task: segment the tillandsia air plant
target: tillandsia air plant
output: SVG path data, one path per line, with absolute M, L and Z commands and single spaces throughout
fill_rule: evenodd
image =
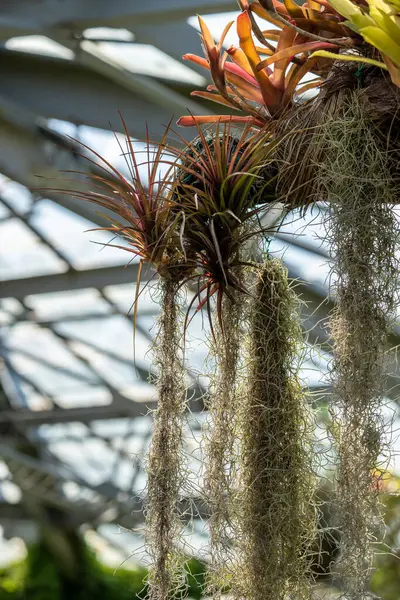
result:
M 385 346 L 388 323 L 395 305 L 398 268 L 394 252 L 398 241 L 398 225 L 392 207 L 399 203 L 400 160 L 399 7 L 397 0 L 372 0 L 352 2 L 348 0 L 309 0 L 300 6 L 290 0 L 262 0 L 251 3 L 241 0 L 241 13 L 237 19 L 238 47 L 223 48 L 224 34 L 218 44 L 214 43 L 204 22 L 200 23 L 205 59 L 190 54 L 186 58 L 209 69 L 214 82 L 207 91 L 193 93 L 231 108 L 235 114 L 207 117 L 185 116 L 178 121 L 183 126 L 220 121 L 245 122 L 261 130 L 267 125 L 283 140 L 275 148 L 278 173 L 275 182 L 275 195 L 289 207 L 304 207 L 322 200 L 328 203 L 328 233 L 335 255 L 332 277 L 336 308 L 331 320 L 334 359 L 332 369 L 333 407 L 338 435 L 333 441 L 338 453 L 337 499 L 341 510 L 342 554 L 344 593 L 349 600 L 364 600 L 368 594 L 368 581 L 372 563 L 371 543 L 373 526 L 379 521 L 377 486 L 371 483 L 382 447 L 382 394 L 385 378 Z M 253 561 L 263 555 L 262 542 L 252 540 Z M 302 92 L 319 87 L 319 93 L 309 100 L 301 99 Z M 264 30 L 259 23 L 260 18 L 276 28 Z
M 154 426 L 147 464 L 148 476 L 146 514 L 146 532 L 147 548 L 151 561 L 149 576 L 149 595 L 153 600 L 166 600 L 184 589 L 184 559 L 180 552 L 180 533 L 182 525 L 178 509 L 179 494 L 185 472 L 182 454 L 182 424 L 186 401 L 182 348 L 192 309 L 198 312 L 204 307 L 209 316 L 212 344 L 217 366 L 209 407 L 213 424 L 207 449 L 206 499 L 212 511 L 211 534 L 215 564 L 220 559 L 228 523 L 230 478 L 225 469 L 231 462 L 237 395 L 236 370 L 240 352 L 242 305 L 247 292 L 242 271 L 253 263 L 246 262 L 243 250 L 252 238 L 264 234 L 258 215 L 275 204 L 269 158 L 277 143 L 268 130 L 257 131 L 249 124 L 240 130 L 229 123 L 204 132 L 199 126 L 197 139 L 180 149 L 169 143 L 170 126 L 158 144 L 151 144 L 147 137 L 144 160 L 142 151 L 136 151 L 125 126 L 126 150 L 121 147 L 129 173 L 125 176 L 96 152 L 83 144 L 95 157 L 83 156 L 96 167 L 97 173 L 89 175 L 90 187 L 72 192 L 59 191 L 96 204 L 112 212 L 110 227 L 100 228 L 122 238 L 127 244 L 108 244 L 127 251 L 140 260 L 134 308 L 134 324 L 136 324 L 141 272 L 143 264 L 152 264 L 159 277 L 158 288 L 160 293 L 161 313 L 153 349 L 157 374 L 158 406 L 154 416 Z M 187 284 L 192 287 L 198 283 L 184 318 L 180 301 L 180 289 Z M 215 569 L 210 589 L 221 589 L 221 570 Z M 212 309 L 215 300 L 215 318 Z M 104 173 L 97 174 L 100 167 Z
M 150 264 L 157 271 L 161 310 L 153 350 L 154 357 L 153 364 L 157 372 L 156 385 L 158 393 L 158 404 L 154 416 L 153 432 L 148 455 L 147 470 L 148 474 L 145 535 L 150 562 L 149 577 L 149 597 L 155 600 L 166 600 L 184 585 L 184 563 L 180 549 L 180 535 L 182 527 L 179 511 L 179 493 L 183 475 L 182 432 L 183 415 L 186 408 L 186 390 L 182 351 L 182 328 L 179 290 L 195 268 L 195 264 L 188 259 L 180 238 L 180 215 L 172 211 L 168 199 L 171 188 L 171 180 L 178 154 L 167 142 L 169 127 L 158 145 L 152 145 L 147 137 L 144 151 L 136 150 L 125 126 L 126 149 L 121 147 L 129 173 L 127 177 L 96 152 L 85 146 L 94 156 L 85 158 L 103 171 L 105 175 L 89 174 L 90 190 L 71 192 L 77 198 L 94 203 L 113 212 L 110 227 L 100 227 L 123 239 L 127 245 L 109 244 L 127 251 L 140 260 L 134 307 L 134 323 L 136 328 L 137 306 L 140 294 L 140 276 L 143 264 Z
M 276 175 L 270 159 L 278 142 L 273 139 L 268 129 L 260 133 L 254 130 L 249 124 L 240 130 L 229 124 L 215 126 L 205 132 L 197 125 L 197 137 L 186 146 L 175 178 L 171 199 L 172 211 L 184 215 L 182 233 L 187 256 L 196 257 L 196 270 L 192 277 L 199 280 L 198 292 L 193 298 L 190 308 L 203 293 L 204 297 L 197 307 L 197 311 L 206 305 L 212 329 L 213 325 L 210 309 L 210 298 L 215 295 L 217 302 L 217 318 L 222 329 L 222 303 L 224 295 L 233 303 L 237 292 L 246 292 L 238 276 L 241 266 L 245 266 L 240 251 L 241 247 L 253 237 L 263 233 L 258 217 L 267 207 L 276 204 L 273 182 Z
M 211 555 L 207 589 L 214 597 L 233 585 L 231 579 L 232 565 L 229 558 L 232 543 L 231 528 L 233 516 L 232 509 L 233 482 L 235 475 L 235 448 L 237 428 L 238 396 L 238 369 L 243 339 L 242 324 L 248 292 L 245 270 L 255 266 L 246 255 L 246 248 L 250 240 L 265 233 L 258 218 L 276 204 L 272 182 L 274 175 L 268 176 L 270 164 L 269 157 L 276 145 L 269 131 L 255 132 L 249 123 L 240 132 L 229 123 L 204 132 L 198 125 L 198 137 L 187 147 L 185 158 L 178 171 L 173 197 L 178 210 L 185 206 L 185 238 L 188 252 L 200 259 L 199 274 L 201 284 L 198 294 L 204 293 L 204 299 L 198 304 L 197 311 L 203 304 L 207 306 L 211 330 L 211 352 L 215 359 L 216 369 L 212 379 L 207 405 L 210 417 L 210 426 L 205 432 L 205 500 L 210 512 L 209 522 Z M 216 300 L 215 319 L 211 313 L 211 299 L 214 295 Z

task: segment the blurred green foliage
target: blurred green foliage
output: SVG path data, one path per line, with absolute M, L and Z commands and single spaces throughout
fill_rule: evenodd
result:
M 80 549 L 80 571 L 76 579 L 70 581 L 60 572 L 55 558 L 43 542 L 29 547 L 27 558 L 0 570 L 0 600 L 71 600 L 124 600 L 145 599 L 147 592 L 146 582 L 147 568 L 139 567 L 133 570 L 121 567 L 115 570 L 100 563 L 92 551 L 83 542 Z M 383 495 L 387 533 L 384 543 L 377 549 L 376 568 L 371 581 L 372 591 L 383 600 L 400 600 L 400 478 L 392 478 L 388 484 L 387 493 Z M 190 598 L 198 600 L 203 597 L 204 583 L 204 564 L 194 558 L 187 563 L 187 581 Z M 323 563 L 314 566 L 321 579 L 322 583 L 329 570 L 329 564 L 337 552 L 337 541 L 330 538 L 323 542 Z M 329 502 L 333 490 L 328 488 L 320 491 L 320 500 Z M 327 511 L 320 525 L 329 526 L 332 517 Z
M 142 567 L 127 570 L 121 567 L 115 570 L 102 564 L 96 559 L 95 555 L 87 546 L 83 546 L 82 559 L 82 568 L 79 577 L 73 581 L 66 579 L 60 572 L 53 557 L 44 544 L 39 543 L 29 548 L 26 560 L 21 561 L 0 570 L 0 600 L 71 600 L 99 600 L 131 600 L 135 598 L 145 598 L 147 591 L 145 581 L 147 574 L 147 569 Z M 192 559 L 187 564 L 189 593 L 191 598 L 198 599 L 202 598 L 202 591 L 204 584 L 204 567 L 199 561 Z

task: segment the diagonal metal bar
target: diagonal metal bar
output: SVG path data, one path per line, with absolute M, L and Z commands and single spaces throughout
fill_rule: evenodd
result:
M 161 99 L 158 95 L 151 99 L 145 98 L 102 74 L 75 61 L 12 50 L 0 47 L 0 60 L 2 67 L 0 73 L 0 89 L 2 94 L 37 115 L 101 129 L 108 131 L 113 130 L 123 133 L 122 123 L 118 114 L 119 110 L 123 116 L 130 134 L 135 138 L 141 139 L 145 137 L 147 123 L 149 124 L 151 137 L 156 140 L 164 133 L 165 125 L 171 119 L 171 109 L 161 105 Z M 188 99 L 194 84 L 167 80 L 160 77 L 155 80 L 181 96 Z M 187 25 L 194 35 L 194 41 L 200 47 L 194 30 Z M 71 34 L 68 30 L 64 36 L 71 42 Z M 186 135 L 189 140 L 192 135 L 189 129 Z M 185 130 L 181 131 L 185 138 Z
M 89 423 L 95 421 L 124 418 L 131 418 L 139 415 L 135 403 L 132 403 L 132 410 L 111 405 L 101 406 L 93 406 L 65 409 L 32 411 L 26 409 L 6 411 L 0 411 L 0 424 L 9 423 L 26 427 L 36 426 L 44 424 L 54 424 L 74 422 Z
M 0 455 L 10 467 L 17 484 L 22 487 L 23 494 L 31 495 L 46 504 L 56 506 L 73 514 L 82 523 L 88 522 L 97 525 L 103 522 L 116 522 L 129 528 L 142 522 L 143 518 L 144 499 L 138 496 L 132 497 L 131 493 L 123 492 L 108 481 L 96 486 L 71 473 L 57 464 L 40 461 L 21 452 L 13 447 L 13 440 L 4 440 L 0 445 Z M 80 492 L 90 492 L 92 498 L 89 503 L 81 498 L 74 501 L 65 496 L 62 491 L 62 484 L 74 482 Z M 188 513 L 195 503 L 197 512 L 204 515 L 205 511 L 203 503 L 195 498 L 181 498 L 180 507 L 184 513 Z
M 52 242 L 41 232 L 39 228 L 32 224 L 29 218 L 25 215 L 15 210 L 13 206 L 4 198 L 0 196 L 0 201 L 10 212 L 14 217 L 19 218 L 32 233 L 44 244 L 49 247 L 52 252 L 61 260 L 67 265 L 69 269 L 74 269 L 67 255 L 63 253 L 60 249 L 56 248 Z
M 18 354 L 27 358 L 38 364 L 42 365 L 54 371 L 64 374 L 84 383 L 91 384 L 95 384 L 95 380 L 72 369 L 68 368 L 37 355 L 24 349 L 18 348 L 12 348 L 5 346 L 0 346 L 0 356 L 5 357 L 9 356 L 12 353 L 18 356 Z
M 2 281 L 0 288 L 0 298 L 6 298 L 10 297 L 18 299 L 23 299 L 28 295 L 77 290 L 91 287 L 98 288 L 126 283 L 135 283 L 138 271 L 138 263 L 133 263 L 128 266 L 124 266 L 106 267 L 93 269 L 68 271 L 64 273 L 58 273 L 20 279 Z M 150 269 L 144 269 L 142 275 L 142 281 L 144 282 L 154 276 L 154 271 Z
M 195 114 L 207 114 L 207 110 L 203 106 L 189 98 L 185 97 L 163 84 L 151 78 L 129 72 L 107 56 L 94 42 L 86 41 L 79 45 L 73 40 L 64 39 L 58 36 L 57 32 L 49 33 L 53 40 L 74 51 L 76 55 L 76 60 L 81 64 L 95 72 L 99 73 L 120 86 L 146 99 L 150 102 L 158 104 L 171 112 L 170 117 L 174 116 L 174 113 L 179 114 L 188 110 Z
M 149 2 L 132 2 L 132 0 L 86 0 L 63 0 L 63 2 L 54 2 L 54 0 L 44 0 L 37 2 L 19 0 L 18 4 L 14 2 L 3 3 L 0 21 L 0 27 L 32 31 L 36 32 L 47 27 L 72 29 L 98 26 L 127 27 L 127 24 L 161 22 L 165 23 L 180 18 L 187 18 L 198 13 L 203 14 L 237 10 L 237 3 L 232 0 L 186 0 L 153 0 Z
M 196 410 L 198 411 L 204 408 L 203 400 L 206 393 L 206 389 L 200 384 L 196 375 L 190 368 L 186 368 L 187 372 L 189 376 L 192 381 L 192 387 L 194 394 L 194 396 L 191 401 L 191 406 L 192 410 L 195 409 L 196 402 L 200 403 Z M 152 344 L 153 339 L 148 329 L 144 328 L 140 323 L 139 320 L 136 325 L 138 331 L 140 331 Z M 118 309 L 117 305 L 110 299 L 104 290 L 100 290 L 100 293 L 103 299 L 108 302 L 113 309 Z M 121 316 L 123 316 L 129 320 L 129 324 L 131 321 L 129 315 L 120 312 Z

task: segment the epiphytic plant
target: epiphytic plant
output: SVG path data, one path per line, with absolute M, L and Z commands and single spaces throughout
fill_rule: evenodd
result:
M 182 475 L 182 420 L 186 405 L 186 390 L 182 356 L 179 289 L 194 267 L 186 258 L 179 234 L 179 216 L 172 212 L 168 201 L 171 185 L 171 175 L 177 155 L 167 144 L 168 127 L 160 143 L 153 145 L 146 138 L 145 161 L 140 151 L 136 151 L 124 124 L 127 147 L 121 150 L 125 157 L 129 175 L 125 176 L 97 153 L 86 146 L 95 158 L 85 155 L 86 159 L 103 169 L 104 175 L 89 175 L 91 182 L 90 190 L 71 192 L 77 198 L 92 202 L 111 211 L 116 217 L 110 217 L 111 227 L 102 228 L 122 238 L 128 245 L 110 244 L 127 251 L 140 260 L 134 307 L 134 322 L 136 327 L 137 310 L 140 293 L 140 280 L 143 263 L 151 263 L 158 273 L 161 310 L 153 348 L 154 363 L 157 373 L 158 406 L 154 414 L 154 428 L 148 456 L 147 473 L 146 532 L 147 550 L 150 557 L 149 582 L 149 596 L 154 600 L 165 600 L 182 587 L 183 561 L 180 556 L 179 541 L 181 526 L 178 504 Z
M 269 132 L 255 133 L 249 124 L 239 133 L 229 124 L 205 133 L 198 127 L 198 138 L 189 145 L 177 175 L 173 196 L 177 208 L 185 213 L 185 238 L 189 255 L 198 257 L 199 292 L 193 296 L 192 305 L 203 292 L 204 298 L 198 303 L 197 311 L 203 306 L 207 307 L 212 336 L 210 343 L 216 366 L 207 403 L 210 416 L 210 426 L 205 435 L 205 498 L 210 511 L 209 521 L 211 552 L 208 591 L 216 596 L 232 584 L 230 576 L 231 569 L 230 558 L 233 484 L 235 477 L 235 466 L 238 401 L 238 374 L 243 336 L 242 325 L 247 292 L 245 270 L 251 264 L 245 254 L 246 243 L 253 237 L 264 233 L 259 221 L 259 214 L 275 205 L 275 197 L 271 192 L 271 185 L 264 173 L 269 166 L 269 156 L 276 145 Z M 211 299 L 214 295 L 216 299 L 216 319 L 211 313 Z

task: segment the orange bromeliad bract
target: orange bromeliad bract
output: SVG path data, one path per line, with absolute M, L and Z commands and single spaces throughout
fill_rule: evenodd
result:
M 204 91 L 195 91 L 191 94 L 209 100 L 246 114 L 240 115 L 183 116 L 177 121 L 180 126 L 218 122 L 248 123 L 260 128 L 266 123 L 281 116 L 306 91 L 320 86 L 328 74 L 334 59 L 358 61 L 390 70 L 393 82 L 397 82 L 399 75 L 383 53 L 383 62 L 362 54 L 363 39 L 351 22 L 345 20 L 334 7 L 339 3 L 326 0 L 307 0 L 301 7 L 292 0 L 261 0 L 250 3 L 246 0 L 240 0 L 241 11 L 236 20 L 239 47 L 232 46 L 223 51 L 223 43 L 233 22 L 226 26 L 219 42 L 215 43 L 203 19 L 199 17 L 201 37 L 205 58 L 188 53 L 182 57 L 209 70 L 214 83 Z M 275 27 L 262 31 L 256 17 Z
M 210 70 L 214 83 L 206 92 L 198 91 L 192 92 L 192 96 L 199 96 L 247 113 L 248 116 L 187 116 L 179 118 L 178 125 L 187 126 L 218 121 L 248 122 L 260 128 L 272 117 L 276 117 L 292 104 L 294 94 L 300 95 L 309 89 L 316 87 L 322 82 L 320 76 L 325 62 L 311 56 L 312 52 L 323 49 L 337 52 L 339 48 L 335 37 L 335 22 L 325 18 L 329 24 L 326 39 L 308 40 L 308 31 L 304 30 L 300 33 L 293 26 L 293 18 L 286 9 L 286 21 L 278 12 L 274 16 L 258 2 L 250 4 L 242 0 L 242 11 L 237 18 L 236 24 L 239 41 L 239 47 L 232 46 L 223 52 L 221 47 L 232 22 L 227 25 L 219 42 L 215 44 L 205 23 L 200 16 L 201 38 L 206 58 L 187 53 L 184 58 Z M 316 13 L 315 9 L 307 9 L 307 3 L 301 8 L 296 5 L 298 11 L 305 11 L 300 20 L 302 26 L 312 30 L 313 21 L 310 16 L 310 11 Z M 256 15 L 281 28 L 264 31 L 260 30 L 253 16 Z M 341 42 L 348 29 L 340 24 L 338 17 L 336 35 L 341 35 Z M 315 75 L 314 79 L 305 83 L 298 89 L 299 82 L 310 72 Z M 289 3 L 274 2 L 274 6 L 283 7 Z M 262 46 L 256 46 L 253 34 L 257 37 Z M 318 4 L 318 8 L 324 11 L 324 6 Z M 310 4 L 317 5 L 314 1 L 310 0 Z M 275 48 L 271 41 L 277 43 Z

